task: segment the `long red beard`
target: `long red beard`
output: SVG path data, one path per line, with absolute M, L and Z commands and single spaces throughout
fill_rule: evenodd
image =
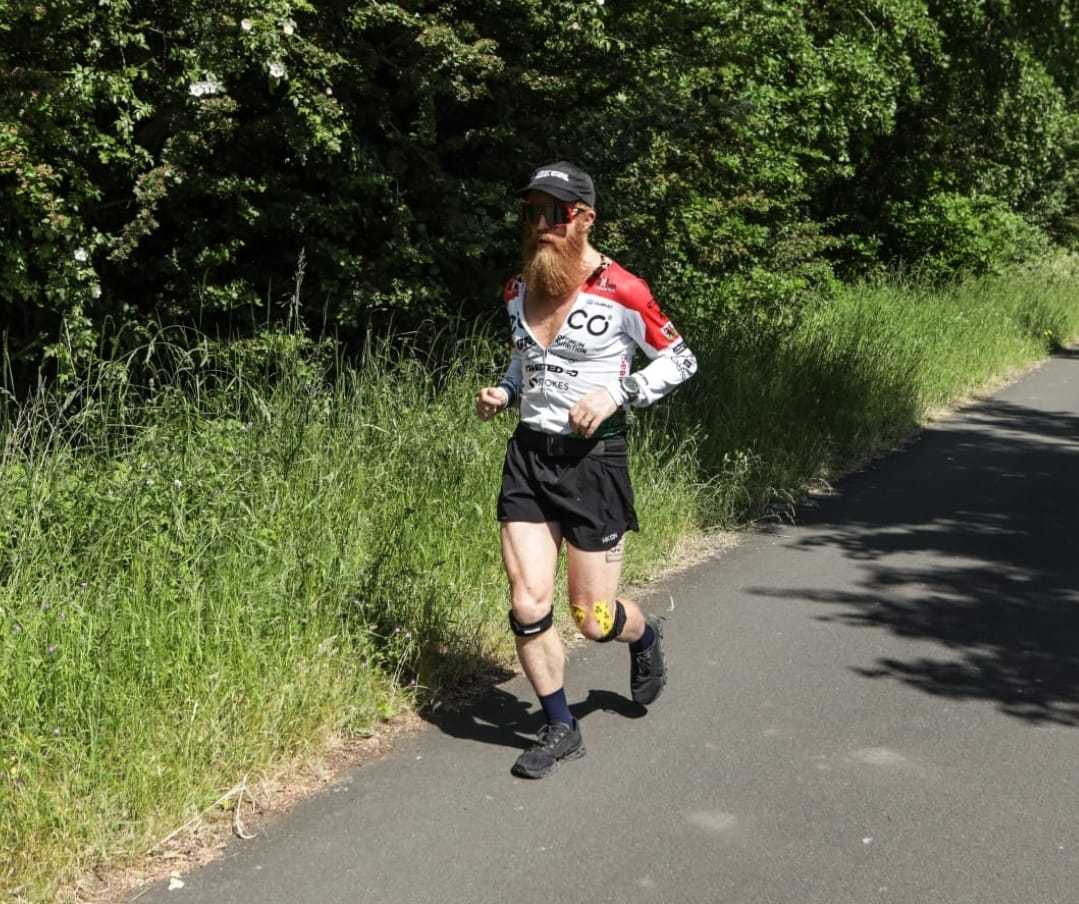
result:
M 523 242 L 523 276 L 530 296 L 547 301 L 565 298 L 580 285 L 585 275 L 584 256 L 586 237 L 584 233 L 573 230 L 561 241 L 540 243 L 535 233 L 530 230 L 525 235 Z

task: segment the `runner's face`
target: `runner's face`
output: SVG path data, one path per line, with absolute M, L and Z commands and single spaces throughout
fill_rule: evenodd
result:
M 562 245 L 566 239 L 572 241 L 579 236 L 587 236 L 588 229 L 595 216 L 594 212 L 582 206 L 579 202 L 565 202 L 544 192 L 532 190 L 525 197 L 525 204 L 533 206 L 533 218 L 537 213 L 536 208 L 553 212 L 558 208 L 569 208 L 571 219 L 567 222 L 552 224 L 551 220 L 560 218 L 556 215 L 548 216 L 540 213 L 535 222 L 530 222 L 527 217 L 524 226 L 526 238 L 533 247 L 539 244 Z
M 544 298 L 561 299 L 583 280 L 583 262 L 587 245 L 588 227 L 594 218 L 594 212 L 588 209 L 576 214 L 571 221 L 555 226 L 549 225 L 545 216 L 540 216 L 535 223 L 524 222 L 522 240 L 523 273 L 529 292 Z M 546 193 L 534 191 L 527 194 L 526 202 L 544 207 L 561 202 Z

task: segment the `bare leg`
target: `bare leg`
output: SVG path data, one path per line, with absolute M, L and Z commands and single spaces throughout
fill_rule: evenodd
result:
M 625 536 L 612 550 L 595 552 L 579 550 L 567 541 L 567 568 L 571 610 L 582 634 L 595 641 L 607 634 L 614 613 L 618 585 L 622 571 Z M 643 612 L 635 602 L 621 597 L 626 617 L 625 626 L 616 639 L 628 643 L 641 639 L 645 629 Z
M 531 624 L 541 619 L 551 610 L 561 533 L 557 523 L 503 522 L 501 530 L 502 555 L 511 590 L 511 608 L 519 624 Z M 564 651 L 558 632 L 552 629 L 531 637 L 515 637 L 518 656 L 524 671 L 538 697 L 551 694 L 564 686 Z

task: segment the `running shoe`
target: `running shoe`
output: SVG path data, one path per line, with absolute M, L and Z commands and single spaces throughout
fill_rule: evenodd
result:
M 512 774 L 523 778 L 538 779 L 556 772 L 559 760 L 580 758 L 586 753 L 579 725 L 573 727 L 561 722 L 552 722 L 543 726 L 538 733 L 537 742 L 518 758 L 511 770 Z
M 634 702 L 645 705 L 650 704 L 658 698 L 666 682 L 666 671 L 662 649 L 662 620 L 649 614 L 645 619 L 652 628 L 656 639 L 647 649 L 637 653 L 630 651 L 631 667 L 631 694 Z

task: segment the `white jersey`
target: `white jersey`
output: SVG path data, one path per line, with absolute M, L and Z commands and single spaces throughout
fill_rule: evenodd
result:
M 661 398 L 696 372 L 696 359 L 669 319 L 661 312 L 646 282 L 607 258 L 583 284 L 555 339 L 545 349 L 532 334 L 524 318 L 525 285 L 520 276 L 508 282 L 504 294 L 510 324 L 512 355 L 510 364 L 499 385 L 510 395 L 510 404 L 519 401 L 521 421 L 534 429 L 553 434 L 572 434 L 567 415 L 576 402 L 594 390 L 605 389 L 619 407 L 629 403 L 619 381 L 630 374 L 635 350 L 640 347 L 651 361 L 634 375 L 641 388 L 632 405 L 643 408 Z

